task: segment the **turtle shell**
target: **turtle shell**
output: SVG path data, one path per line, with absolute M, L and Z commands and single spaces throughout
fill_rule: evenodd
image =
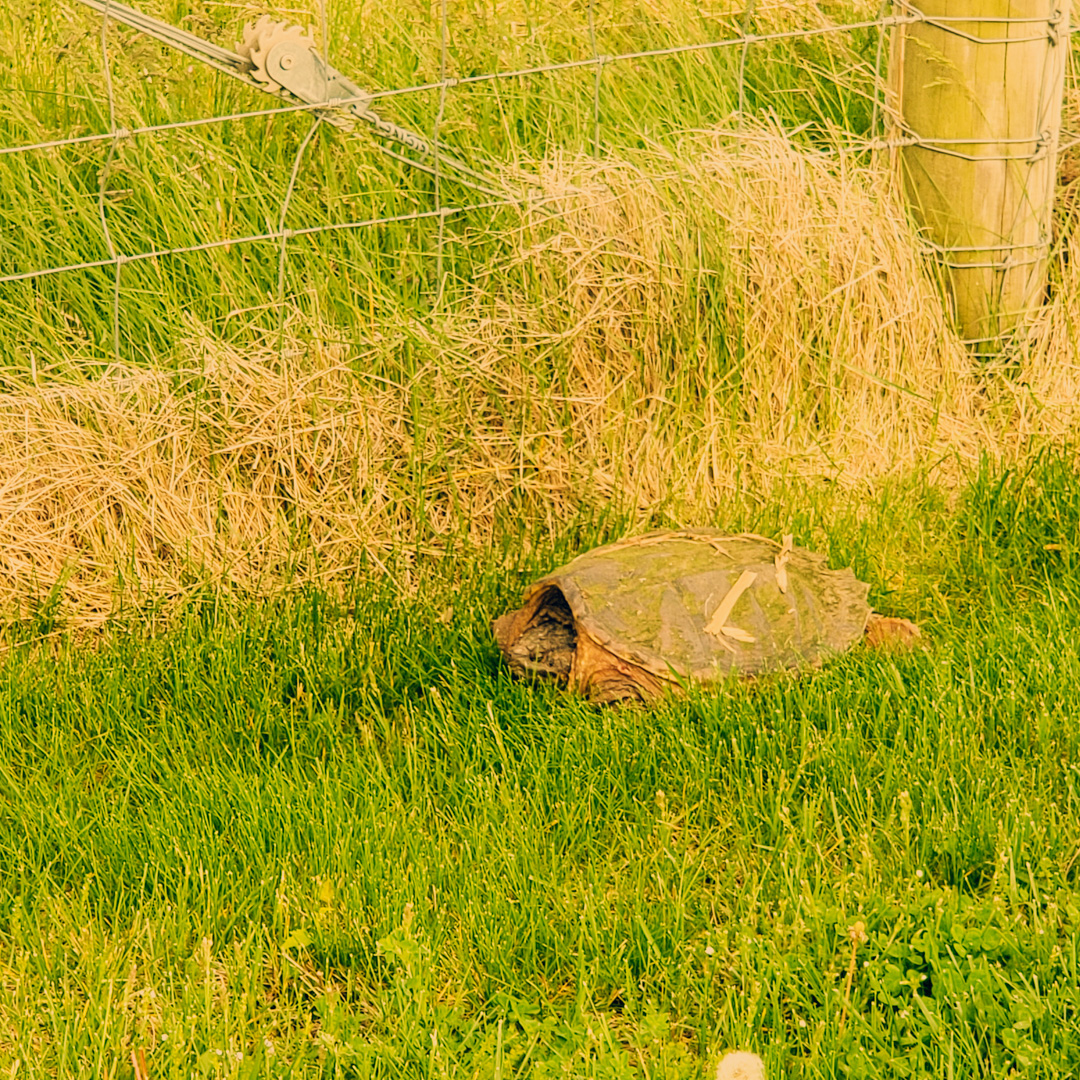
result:
M 650 699 L 669 687 L 692 681 L 707 684 L 735 675 L 746 677 L 819 664 L 862 639 L 869 617 L 868 588 L 850 569 L 830 570 L 823 555 L 750 534 L 727 536 L 706 530 L 653 533 L 591 550 L 526 588 L 521 609 L 504 615 L 494 623 L 495 636 L 512 669 L 518 674 L 556 677 L 597 700 Z

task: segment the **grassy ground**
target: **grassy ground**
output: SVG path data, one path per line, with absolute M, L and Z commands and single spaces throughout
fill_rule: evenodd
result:
M 87 646 L 63 637 L 9 644 L 0 693 L 0 1063 L 12 1076 L 133 1076 L 132 1053 L 143 1054 L 151 1075 L 697 1077 L 725 1046 L 757 1049 L 775 1077 L 1072 1077 L 1080 1067 L 1080 782 L 1076 703 L 1080 694 L 1080 483 L 1071 465 L 1046 456 L 1024 474 L 981 471 L 949 510 L 931 490 L 897 491 L 870 504 L 840 500 L 766 512 L 871 580 L 875 604 L 921 619 L 929 650 L 896 658 L 854 651 L 815 675 L 670 702 L 651 712 L 591 708 L 554 691 L 512 683 L 498 663 L 487 625 L 534 570 L 605 534 L 594 528 L 543 543 L 534 557 L 445 566 L 406 596 L 388 579 L 368 581 L 342 609 L 315 594 L 242 609 L 205 598 L 163 636 L 117 626 Z
M 775 1077 L 1069 1077 L 1080 1071 L 1080 824 L 1075 704 L 1080 690 L 1080 484 L 1076 469 L 1080 256 L 1063 200 L 1048 306 L 1008 357 L 976 368 L 962 350 L 880 161 L 837 151 L 870 131 L 874 33 L 756 46 L 745 55 L 745 117 L 735 121 L 742 53 L 708 52 L 605 68 L 601 85 L 601 155 L 594 155 L 593 70 L 455 88 L 440 133 L 462 152 L 536 174 L 548 212 L 476 211 L 438 223 L 403 222 L 290 242 L 282 290 L 276 243 L 126 265 L 120 274 L 120 349 L 115 351 L 111 267 L 2 286 L 0 391 L 0 1076 L 678 1077 L 703 1075 L 725 1047 L 757 1049 Z M 794 537 L 859 570 L 880 609 L 922 622 L 929 650 L 898 658 L 854 652 L 817 674 L 638 710 L 601 710 L 508 680 L 487 628 L 528 579 L 590 543 L 651 524 L 707 524 Z M 0 274 L 103 257 L 102 201 L 114 243 L 126 253 L 273 231 L 308 119 L 292 115 L 0 157 Z M 109 129 L 98 19 L 72 4 L 0 10 L 0 143 L 9 146 Z M 431 209 L 432 184 L 324 128 L 305 152 L 285 221 L 291 227 Z M 590 55 L 590 5 L 450 3 L 448 73 L 461 75 Z M 116 123 L 135 128 L 273 104 L 120 29 L 109 33 Z M 333 5 L 327 34 L 334 63 L 382 90 L 432 80 L 440 71 L 439 10 L 426 5 Z M 608 54 L 725 36 L 742 24 L 743 5 L 596 4 L 596 50 Z M 259 7 L 148 0 L 142 7 L 227 45 Z M 845 21 L 869 7 L 757 4 L 753 29 Z M 439 98 L 431 92 L 387 98 L 387 114 L 430 134 Z M 286 13 L 319 26 L 317 4 Z

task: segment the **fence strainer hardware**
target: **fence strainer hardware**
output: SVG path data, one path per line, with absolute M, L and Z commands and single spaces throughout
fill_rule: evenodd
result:
M 496 178 L 478 172 L 435 143 L 380 116 L 373 107 L 373 96 L 325 61 L 304 28 L 264 15 L 246 26 L 234 52 L 114 0 L 79 0 L 83 4 L 113 20 L 148 35 L 217 70 L 233 76 L 253 88 L 287 100 L 291 99 L 313 107 L 318 115 L 339 129 L 351 132 L 360 121 L 372 134 L 405 148 L 410 153 L 398 153 L 380 144 L 380 149 L 396 159 L 429 174 L 441 173 L 444 177 L 495 198 L 506 198 L 508 193 Z

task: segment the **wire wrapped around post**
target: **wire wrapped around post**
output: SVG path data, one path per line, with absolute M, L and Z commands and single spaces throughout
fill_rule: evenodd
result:
M 1045 294 L 1065 66 L 1069 45 L 1069 0 L 922 0 L 919 7 L 897 0 L 889 75 L 891 140 L 901 144 L 896 152 L 905 194 L 929 249 L 939 263 L 951 299 L 958 332 L 971 346 L 992 351 L 1041 305 Z

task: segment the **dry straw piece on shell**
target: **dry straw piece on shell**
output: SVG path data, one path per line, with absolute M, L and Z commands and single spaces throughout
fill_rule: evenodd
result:
M 0 607 L 25 610 L 59 582 L 60 609 L 76 623 L 99 623 L 125 598 L 173 596 L 206 579 L 257 592 L 314 579 L 328 582 L 352 572 L 361 556 L 489 539 L 502 512 L 553 527 L 585 505 L 614 503 L 643 515 L 660 505 L 682 520 L 710 520 L 742 485 L 765 493 L 774 479 L 796 475 L 861 485 L 937 463 L 942 481 L 986 452 L 1005 457 L 1024 452 L 1035 440 L 1076 436 L 1080 381 L 1071 328 L 1080 324 L 1080 253 L 1019 351 L 1021 378 L 979 374 L 949 328 L 938 294 L 882 172 L 843 157 L 800 151 L 773 130 L 749 128 L 688 136 L 676 152 L 658 149 L 629 160 L 553 159 L 538 166 L 552 214 L 528 209 L 498 238 L 490 272 L 477 277 L 451 307 L 422 322 L 392 307 L 353 352 L 329 343 L 339 332 L 297 316 L 289 341 L 241 350 L 189 326 L 176 371 L 117 366 L 77 384 L 44 378 L 0 395 Z M 405 345 L 419 361 L 402 376 Z

